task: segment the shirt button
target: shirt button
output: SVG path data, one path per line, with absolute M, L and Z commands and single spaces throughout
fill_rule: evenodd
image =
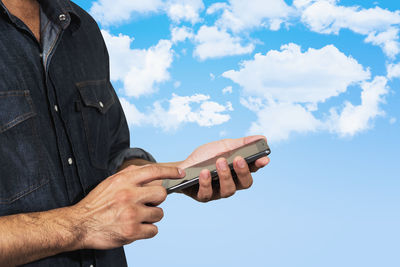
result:
M 57 113 L 58 111 L 58 106 L 56 105 L 54 105 L 54 109 Z
M 68 164 L 71 165 L 73 164 L 73 162 L 72 158 L 68 158 Z
M 43 56 L 43 54 L 41 53 L 39 55 L 41 59 Z
M 104 106 L 104 105 L 100 100 L 99 104 L 102 109 Z
M 67 17 L 66 16 L 65 14 L 60 14 L 59 17 L 60 22 L 61 21 L 65 21 Z

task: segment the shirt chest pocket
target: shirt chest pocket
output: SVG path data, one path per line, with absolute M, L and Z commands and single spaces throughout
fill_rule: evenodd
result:
M 11 204 L 28 195 L 49 182 L 48 166 L 43 157 L 43 149 L 37 130 L 37 118 L 29 91 L 25 90 L 19 91 L 10 91 L 0 92 L 0 157 L 1 161 L 0 168 L 0 212 L 8 209 L 4 206 Z
M 94 81 L 90 81 L 80 82 L 76 84 L 80 93 L 83 105 L 81 109 L 84 126 L 90 159 L 93 166 L 100 169 L 108 169 L 108 165 L 110 149 L 110 141 L 109 124 L 110 110 L 115 102 L 115 98 L 111 92 L 111 86 L 107 80 L 98 80 Z

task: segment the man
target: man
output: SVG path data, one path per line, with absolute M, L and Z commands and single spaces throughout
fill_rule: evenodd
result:
M 155 164 L 151 155 L 140 149 L 129 149 L 129 132 L 121 106 L 109 80 L 109 67 L 107 50 L 97 25 L 89 15 L 76 5 L 66 0 L 0 0 L 0 217 L 0 266 L 12 266 L 26 264 L 30 266 L 127 266 L 122 246 L 136 240 L 155 237 L 158 230 L 154 224 L 163 218 L 163 210 L 157 206 L 166 199 L 166 191 L 161 185 L 163 179 L 185 177 L 184 168 L 228 150 L 264 137 L 260 136 L 220 141 L 200 146 L 183 162 Z M 242 158 L 235 158 L 234 167 L 238 177 L 237 182 L 233 180 L 225 159 L 221 158 L 216 162 L 220 179 L 218 188 L 213 188 L 209 171 L 203 170 L 200 175 L 200 186 L 184 193 L 202 202 L 230 196 L 237 190 L 250 187 L 252 182 L 249 167 Z M 264 166 L 270 161 L 267 157 L 255 162 L 252 172 Z

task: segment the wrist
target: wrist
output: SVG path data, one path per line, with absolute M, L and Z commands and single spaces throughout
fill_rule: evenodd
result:
M 65 239 L 66 249 L 69 251 L 81 250 L 86 248 L 85 241 L 87 238 L 87 229 L 84 218 L 85 213 L 80 206 L 76 205 L 71 206 L 63 208 L 63 220 L 65 223 L 65 228 L 66 230 L 64 235 Z

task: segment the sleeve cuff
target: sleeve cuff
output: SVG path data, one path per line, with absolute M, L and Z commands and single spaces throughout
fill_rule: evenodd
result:
M 141 159 L 156 163 L 156 161 L 152 155 L 146 151 L 142 149 L 138 148 L 128 148 L 123 150 L 115 157 L 115 158 L 110 161 L 109 168 L 111 170 L 112 174 L 116 173 L 116 172 L 121 165 L 127 160 L 134 159 Z

